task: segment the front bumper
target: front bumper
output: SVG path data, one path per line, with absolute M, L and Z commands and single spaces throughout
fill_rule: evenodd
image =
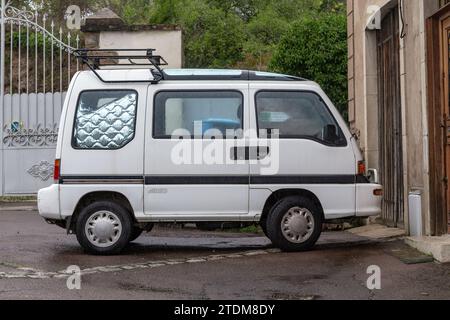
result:
M 382 202 L 382 196 L 378 196 L 374 195 L 374 191 L 377 190 L 382 189 L 382 186 L 377 184 L 356 184 L 356 216 L 361 217 L 377 216 L 381 214 L 382 208 L 381 210 Z
M 59 189 L 59 185 L 55 184 L 43 189 L 40 189 L 38 193 L 38 207 L 39 213 L 44 219 L 61 220 L 62 218 L 60 212 Z

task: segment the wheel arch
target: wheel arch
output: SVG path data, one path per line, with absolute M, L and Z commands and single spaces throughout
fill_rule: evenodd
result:
M 93 191 L 87 193 L 80 198 L 77 203 L 74 210 L 73 214 L 67 224 L 69 233 L 73 233 L 75 230 L 76 222 L 81 211 L 88 205 L 98 201 L 110 201 L 115 203 L 123 207 L 127 211 L 131 218 L 134 223 L 136 223 L 136 219 L 134 213 L 133 207 L 127 197 L 123 194 L 119 192 L 115 191 Z
M 301 189 L 281 189 L 274 192 L 269 196 L 264 205 L 260 221 L 263 223 L 265 222 L 270 211 L 273 206 L 279 201 L 284 198 L 291 196 L 300 196 L 308 198 L 313 201 L 315 205 L 319 208 L 323 220 L 324 218 L 324 211 L 321 203 L 318 197 L 312 192 L 308 190 L 299 188 Z

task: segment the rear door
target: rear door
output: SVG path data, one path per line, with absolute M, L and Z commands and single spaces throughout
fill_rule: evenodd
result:
M 235 147 L 245 146 L 244 130 L 248 129 L 248 84 L 243 82 L 226 83 L 190 82 L 179 82 L 149 86 L 148 93 L 147 123 L 145 137 L 145 159 L 144 170 L 145 174 L 144 203 L 145 213 L 158 220 L 173 220 L 173 216 L 181 220 L 238 220 L 248 212 L 248 192 L 249 164 L 245 161 L 235 161 Z

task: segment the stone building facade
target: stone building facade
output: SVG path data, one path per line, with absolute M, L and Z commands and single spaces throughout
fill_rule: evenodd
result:
M 450 196 L 448 184 L 450 171 L 450 127 L 449 82 L 450 6 L 443 0 L 348 0 L 348 49 L 349 119 L 353 132 L 357 135 L 368 166 L 378 170 L 385 189 L 382 219 L 389 225 L 405 228 L 407 232 L 416 235 L 443 235 L 450 231 L 449 224 Z

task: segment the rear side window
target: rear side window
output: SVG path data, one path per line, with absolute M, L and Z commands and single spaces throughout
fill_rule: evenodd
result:
M 236 91 L 179 91 L 175 92 L 169 91 L 163 91 L 156 94 L 154 106 L 154 117 L 153 138 L 170 138 L 174 136 L 181 136 L 201 139 L 211 137 L 219 138 L 238 137 L 242 136 L 243 122 L 243 97 L 241 93 Z
M 256 98 L 256 104 L 258 125 L 258 129 L 268 132 L 269 135 L 277 130 L 281 139 L 312 139 L 324 144 L 336 146 L 344 146 L 347 144 L 344 135 L 322 99 L 316 93 L 300 91 L 262 91 L 257 93 Z
M 137 92 L 130 90 L 107 90 L 103 91 L 85 91 L 80 94 L 76 112 L 72 144 L 75 149 L 120 149 L 130 142 L 134 137 L 135 131 L 137 100 Z

